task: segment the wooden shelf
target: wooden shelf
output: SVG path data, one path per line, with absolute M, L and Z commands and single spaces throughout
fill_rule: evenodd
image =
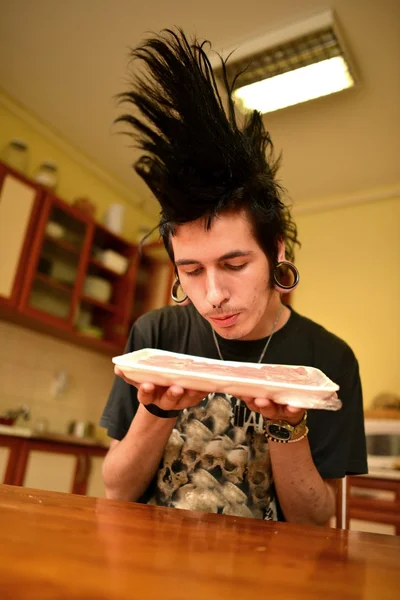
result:
M 62 239 L 63 238 L 56 238 L 50 235 L 46 234 L 45 237 L 45 241 L 47 241 L 57 246 L 67 252 L 73 254 L 77 255 L 81 252 L 81 248 L 72 243 Z
M 89 265 L 94 267 L 99 271 L 104 274 L 114 278 L 116 278 L 122 277 L 126 274 L 120 274 L 110 269 L 106 266 L 100 261 L 94 258 L 90 258 Z
M 92 350 L 111 357 L 122 354 L 126 341 L 119 343 L 114 343 L 108 340 L 100 339 L 82 334 L 66 324 L 64 328 L 22 313 L 16 309 L 0 303 L 0 320 L 6 320 L 46 335 L 63 340 L 72 344 Z
M 71 294 L 73 290 L 73 287 L 63 283 L 49 276 L 39 272 L 37 272 L 34 279 L 40 282 L 47 286 L 59 291 L 63 292 L 67 294 Z
M 122 236 L 115 233 L 102 224 L 97 221 L 95 224 L 98 235 L 104 238 L 112 241 L 117 244 L 126 249 L 130 247 L 133 243 L 122 237 Z
M 81 301 L 83 303 L 89 304 L 107 312 L 112 313 L 112 314 L 116 312 L 116 306 L 113 305 L 108 303 L 104 303 L 102 302 L 87 296 L 82 296 Z

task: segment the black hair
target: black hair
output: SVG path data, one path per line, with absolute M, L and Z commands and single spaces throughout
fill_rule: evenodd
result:
M 276 265 L 279 241 L 285 240 L 287 259 L 294 260 L 294 245 L 298 243 L 296 226 L 287 207 L 281 200 L 282 188 L 275 179 L 281 158 L 274 159 L 272 140 L 264 128 L 261 114 L 255 110 L 247 115 L 241 128 L 236 121 L 233 92 L 238 75 L 230 84 L 226 71 L 226 62 L 221 58 L 223 85 L 227 95 L 227 111 L 225 111 L 211 64 L 204 48 L 212 46 L 207 42 L 189 41 L 181 29 L 174 31 L 167 29 L 157 36 L 152 37 L 131 52 L 132 58 L 142 60 L 147 70 L 140 75 L 134 75 L 131 89 L 119 95 L 120 103 L 131 103 L 135 108 L 134 114 L 123 114 L 115 121 L 127 123 L 134 128 L 129 134 L 135 139 L 137 146 L 145 152 L 134 165 L 135 170 L 153 192 L 161 207 L 159 229 L 170 258 L 174 261 L 171 241 L 176 225 L 191 222 L 204 217 L 207 230 L 211 227 L 213 218 L 228 211 L 245 211 L 252 225 L 255 238 L 271 263 Z

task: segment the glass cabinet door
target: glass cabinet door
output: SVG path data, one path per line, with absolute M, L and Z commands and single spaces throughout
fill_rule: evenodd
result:
M 73 210 L 69 211 L 68 207 L 53 201 L 49 210 L 42 237 L 27 301 L 27 308 L 28 312 L 40 313 L 52 322 L 58 321 L 70 326 L 74 317 L 74 299 L 76 292 L 76 286 L 79 281 L 78 274 L 81 267 L 82 255 L 88 231 L 88 223 L 84 219 L 79 219 Z

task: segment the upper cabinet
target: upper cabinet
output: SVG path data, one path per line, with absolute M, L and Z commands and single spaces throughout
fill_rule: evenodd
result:
M 67 329 L 74 323 L 78 299 L 82 289 L 81 276 L 85 273 L 91 239 L 93 226 L 88 219 L 50 194 L 45 194 L 34 238 L 30 247 L 29 259 L 26 264 L 23 286 L 19 302 L 19 308 L 24 314 Z
M 27 259 L 30 248 L 35 231 L 35 227 L 43 195 L 43 191 L 37 186 L 8 169 L 0 163 L 0 304 L 4 307 L 11 307 L 16 305 L 23 280 L 23 266 Z
M 144 246 L 141 255 L 137 246 L 116 235 L 95 221 L 88 215 L 0 164 L 0 314 L 30 327 L 108 354 L 115 354 L 123 351 L 131 325 L 137 317 L 151 309 L 160 307 L 168 302 L 173 270 L 166 253 L 160 244 Z
M 136 279 L 136 288 L 134 297 L 131 317 L 133 322 L 141 315 L 152 310 L 154 310 L 173 302 L 171 298 L 171 289 L 174 278 L 174 272 L 172 264 L 164 247 L 161 242 L 153 242 L 142 246 Z

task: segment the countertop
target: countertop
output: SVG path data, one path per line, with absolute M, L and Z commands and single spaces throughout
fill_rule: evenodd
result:
M 400 469 L 377 468 L 373 468 L 375 469 L 370 469 L 368 474 L 359 476 L 360 477 L 372 478 L 385 479 L 396 480 L 400 480 Z
M 70 600 L 94 599 L 99 600 L 205 600 L 241 600 L 269 596 L 275 600 L 300 599 L 323 600 L 390 600 L 397 598 L 400 567 L 400 537 L 233 517 L 63 494 L 2 485 L 0 489 L 0 597 L 29 600 L 64 598 Z
M 394 456 L 380 456 L 368 455 L 367 460 L 369 473 L 362 477 L 370 477 L 394 480 L 400 480 L 400 457 Z
M 15 437 L 35 439 L 46 441 L 72 444 L 86 446 L 93 446 L 107 448 L 109 444 L 104 440 L 86 437 L 86 438 L 66 434 L 62 434 L 48 431 L 42 432 L 35 431 L 33 428 L 16 426 L 11 426 L 0 424 L 0 435 Z

